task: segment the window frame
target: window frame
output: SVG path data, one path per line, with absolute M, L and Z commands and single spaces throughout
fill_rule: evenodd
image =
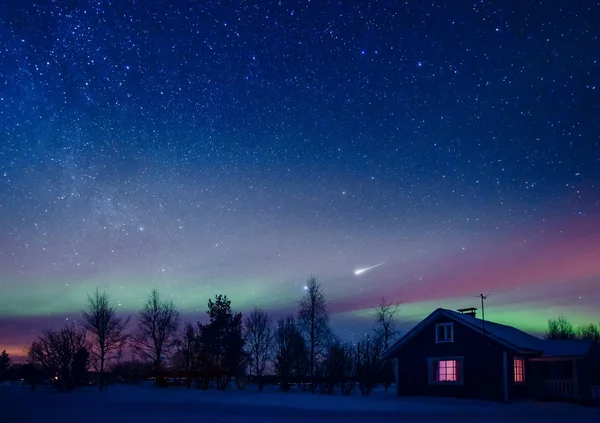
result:
M 525 361 L 524 357 L 520 357 L 516 356 L 518 357 L 513 357 L 513 383 L 518 385 L 522 385 L 526 383 Z M 517 362 L 521 362 L 520 373 L 522 381 L 517 381 L 517 368 L 518 368 L 516 364 Z
M 428 379 L 429 385 L 444 386 L 460 386 L 464 385 L 464 356 L 451 356 L 447 357 L 428 357 Z M 456 361 L 456 373 L 457 381 L 437 381 L 438 371 L 438 363 L 443 361 Z
M 446 322 L 442 323 L 437 323 L 435 326 L 435 332 L 436 344 L 445 343 L 453 343 L 454 341 L 454 323 L 452 322 Z M 449 339 L 440 339 L 439 336 L 439 331 L 441 327 L 448 328 L 449 326 L 451 335 Z M 444 329 L 444 333 L 446 336 L 446 329 Z

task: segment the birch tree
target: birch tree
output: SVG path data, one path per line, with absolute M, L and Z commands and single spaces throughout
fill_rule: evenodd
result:
M 177 334 L 179 326 L 179 313 L 172 301 L 162 301 L 157 290 L 153 290 L 149 298 L 139 313 L 139 321 L 137 326 L 137 330 L 133 337 L 133 346 L 135 351 L 141 358 L 151 362 L 157 375 L 156 382 L 159 383 L 159 377 L 163 363 L 168 355 L 177 344 Z
M 90 336 L 90 346 L 93 363 L 99 373 L 99 391 L 105 390 L 105 376 L 107 363 L 121 353 L 128 339 L 125 329 L 130 320 L 130 317 L 123 318 L 118 316 L 116 307 L 111 302 L 107 294 L 96 289 L 92 295 L 88 295 L 88 300 L 87 309 L 82 311 L 82 325 Z
M 314 395 L 316 388 L 316 372 L 318 364 L 325 352 L 330 334 L 328 324 L 329 318 L 326 301 L 320 284 L 316 277 L 310 276 L 305 287 L 306 292 L 299 304 L 299 309 L 298 322 L 305 338 L 308 350 L 309 375 L 311 384 L 311 391 Z
M 255 307 L 252 312 L 245 317 L 244 322 L 244 334 L 252 372 L 256 375 L 258 382 L 258 390 L 263 390 L 263 382 L 262 378 L 268 362 L 272 358 L 273 332 L 270 319 L 267 313 L 263 310 Z

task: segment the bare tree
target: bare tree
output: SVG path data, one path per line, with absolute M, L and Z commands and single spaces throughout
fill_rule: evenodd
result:
M 128 335 L 124 333 L 126 327 L 130 320 L 130 317 L 122 318 L 118 316 L 116 308 L 111 302 L 109 297 L 106 292 L 100 293 L 98 287 L 93 294 L 88 296 L 88 300 L 87 309 L 82 311 L 82 325 L 91 336 L 90 342 L 90 346 L 93 363 L 100 375 L 99 388 L 101 392 L 105 387 L 105 382 L 106 364 L 111 360 L 119 355 L 127 341 Z
M 247 315 L 244 321 L 245 332 L 244 334 L 252 370 L 255 374 L 258 380 L 258 390 L 263 390 L 263 382 L 262 377 L 265 371 L 266 366 L 272 355 L 273 337 L 274 336 L 269 316 L 264 310 L 255 307 L 251 313 Z
M 153 290 L 148 300 L 143 307 L 139 314 L 139 319 L 137 331 L 133 337 L 133 348 L 139 357 L 152 363 L 157 376 L 156 381 L 159 385 L 159 377 L 162 365 L 171 350 L 176 346 L 177 340 L 177 333 L 179 325 L 179 313 L 172 301 L 161 301 L 159 294 L 157 290 Z
M 375 311 L 375 324 L 376 342 L 380 343 L 380 347 L 385 351 L 387 350 L 398 334 L 396 327 L 396 315 L 399 311 L 401 302 L 392 302 L 383 297 Z M 383 383 L 386 394 L 389 387 L 395 378 L 393 365 L 391 359 L 385 359 L 381 364 L 380 375 L 380 379 Z
M 554 319 L 549 319 L 547 328 L 546 333 L 546 338 L 552 340 L 563 340 L 576 339 L 576 334 L 575 330 L 570 322 L 563 316 L 559 316 L 558 318 Z
M 194 326 L 190 321 L 184 324 L 182 333 L 180 338 L 177 342 L 177 353 L 179 361 L 177 364 L 185 371 L 186 377 L 186 385 L 187 389 L 191 389 L 192 378 L 192 374 L 195 370 L 195 366 L 197 349 L 196 347 L 197 343 L 197 335 Z
M 381 342 L 374 340 L 367 334 L 365 338 L 357 343 L 357 351 L 355 356 L 356 362 L 356 371 L 358 387 L 363 395 L 369 395 L 375 384 L 377 375 L 381 366 L 380 362 L 381 352 Z
M 332 339 L 328 346 L 325 357 L 322 363 L 323 385 L 324 391 L 328 394 L 332 395 L 339 385 L 342 395 L 346 396 L 350 395 L 354 387 L 356 375 L 355 372 L 355 366 L 354 347 L 350 344 L 344 344 L 338 339 Z
M 73 389 L 72 376 L 72 365 L 78 351 L 86 346 L 86 334 L 84 329 L 75 325 L 70 326 L 66 326 L 60 330 L 47 329 L 33 342 L 28 352 L 29 359 L 32 364 L 38 366 L 51 375 L 58 375 L 62 389 Z
M 305 340 L 298 328 L 294 316 L 289 316 L 286 318 L 282 318 L 278 320 L 274 336 L 274 358 L 273 362 L 275 374 L 278 376 L 281 390 L 286 393 L 289 390 L 293 381 L 299 381 L 306 374 L 307 360 L 307 352 Z
M 311 391 L 314 395 L 316 388 L 316 373 L 317 367 L 325 352 L 330 334 L 328 324 L 329 318 L 326 301 L 322 291 L 321 286 L 316 277 L 310 276 L 306 284 L 306 293 L 299 303 L 299 310 L 298 321 L 307 343 L 308 350 L 309 372 L 311 384 Z
M 375 331 L 382 344 L 383 349 L 387 350 L 398 334 L 396 327 L 396 315 L 399 311 L 401 302 L 392 302 L 383 297 L 375 311 L 375 322 L 376 324 Z

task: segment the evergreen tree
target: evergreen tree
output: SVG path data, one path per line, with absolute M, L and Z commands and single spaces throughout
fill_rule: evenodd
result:
M 214 369 L 218 389 L 224 390 L 232 377 L 239 376 L 246 363 L 244 349 L 244 341 L 242 327 L 242 314 L 232 312 L 231 303 L 227 296 L 221 295 L 216 295 L 214 301 L 209 299 L 207 313 L 209 317 L 209 324 L 200 325 L 200 341 L 202 358 Z
M 0 353 L 0 382 L 2 382 L 5 380 L 6 374 L 11 365 L 11 359 L 9 355 L 6 351 L 7 350 L 3 350 L 1 355 Z

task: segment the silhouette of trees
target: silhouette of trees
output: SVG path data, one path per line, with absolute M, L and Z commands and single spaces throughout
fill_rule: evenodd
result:
M 596 343 L 600 343 L 600 324 L 596 325 L 592 323 L 578 327 L 576 333 L 578 338 L 592 341 Z
M 330 395 L 337 391 L 349 396 L 357 385 L 362 395 L 369 395 L 376 384 L 383 384 L 387 392 L 395 377 L 391 360 L 382 358 L 382 353 L 390 348 L 397 337 L 396 317 L 400 309 L 400 302 L 393 303 L 383 297 L 374 314 L 375 325 L 372 336 L 368 335 L 353 346 L 332 335 L 326 301 L 319 281 L 311 275 L 306 284 L 305 294 L 299 302 L 298 315 L 279 319 L 273 327 L 265 310 L 256 307 L 245 317 L 233 311 L 227 295 L 217 295 L 208 301 L 208 323 L 194 325 L 188 321 L 179 329 L 179 313 L 172 301 L 163 301 L 154 289 L 139 313 L 139 321 L 130 343 L 136 357 L 143 359 L 116 364 L 110 368 L 120 382 L 137 383 L 154 372 L 158 386 L 167 386 L 162 372 L 165 361 L 170 360 L 174 373 L 180 377 L 184 371 L 188 390 L 194 381 L 197 388 L 207 389 L 214 380 L 219 390 L 225 390 L 233 377 L 239 390 L 245 388 L 247 368 L 257 376 L 259 391 L 263 389 L 269 362 L 283 392 L 289 391 L 294 383 L 301 384 L 303 391 L 309 386 L 313 394 L 317 389 Z M 26 365 L 12 367 L 10 377 L 22 377 L 30 383 L 33 391 L 42 378 L 55 378 L 60 389 L 71 390 L 74 386 L 88 383 L 88 367 L 91 361 L 100 374 L 100 390 L 107 389 L 106 370 L 112 360 L 119 357 L 128 339 L 125 330 L 130 318 L 119 317 L 107 294 L 96 289 L 88 298 L 87 307 L 82 313 L 82 323 L 75 325 L 68 325 L 58 330 L 46 329 L 31 345 L 27 352 L 29 361 Z M 575 327 L 563 316 L 548 320 L 546 339 L 559 340 L 584 339 L 600 343 L 600 325 L 590 324 Z M 0 382 L 6 379 L 11 359 L 4 350 L 0 356 Z
M 322 373 L 324 377 L 323 385 L 325 393 L 332 395 L 339 385 L 342 395 L 350 395 L 354 388 L 356 375 L 356 366 L 354 354 L 354 348 L 349 344 L 343 344 L 339 339 L 334 339 L 328 346 L 322 365 Z
M 196 355 L 198 354 L 197 347 L 197 337 L 192 323 L 187 321 L 184 325 L 180 339 L 177 342 L 177 351 L 173 359 L 176 368 L 184 370 L 186 377 L 186 385 L 187 389 L 190 389 L 193 378 L 193 373 L 196 368 Z
M 600 344 L 600 322 L 598 325 L 591 323 L 579 326 L 576 329 L 564 316 L 560 316 L 557 318 L 553 318 L 549 319 L 545 335 L 545 338 L 551 340 L 570 340 L 574 339 L 589 340 Z
M 377 338 L 376 340 L 381 344 L 381 348 L 385 351 L 389 348 L 391 343 L 395 340 L 398 335 L 396 328 L 396 315 L 399 311 L 400 307 L 400 302 L 393 303 L 383 297 L 375 311 L 375 331 Z M 394 373 L 394 369 L 392 360 L 388 358 L 381 363 L 380 378 L 383 383 L 386 394 L 389 387 L 395 379 Z
M 60 386 L 63 390 L 71 390 L 73 386 L 72 372 L 74 359 L 78 351 L 85 347 L 86 337 L 85 329 L 75 325 L 66 326 L 59 330 L 47 329 L 33 342 L 28 352 L 28 355 L 31 363 L 39 367 L 47 373 L 51 375 L 58 375 Z
M 259 391 L 263 390 L 263 377 L 268 361 L 272 358 L 273 332 L 270 319 L 268 315 L 264 310 L 255 307 L 249 315 L 244 319 L 245 334 L 245 340 L 250 362 L 251 370 L 257 377 Z
M 124 318 L 117 316 L 117 311 L 115 306 L 111 302 L 106 292 L 100 293 L 97 288 L 92 295 L 88 295 L 88 300 L 87 309 L 82 312 L 82 325 L 87 330 L 90 335 L 91 352 L 93 359 L 94 366 L 99 373 L 99 390 L 103 391 L 106 368 L 106 363 L 112 359 L 115 355 L 120 353 L 126 344 L 128 337 L 125 333 L 125 328 L 130 321 L 130 317 Z
M 567 340 L 576 339 L 577 335 L 573 326 L 564 316 L 560 316 L 557 318 L 552 318 L 548 320 L 548 325 L 546 331 L 546 339 L 553 340 Z
M 78 349 L 73 358 L 72 367 L 72 379 L 74 385 L 86 385 L 88 382 L 88 367 L 90 363 L 90 353 L 86 347 L 82 347 Z
M 316 277 L 310 276 L 306 284 L 306 292 L 299 303 L 298 323 L 305 338 L 308 350 L 308 357 L 311 392 L 314 393 L 316 388 L 316 373 L 318 365 L 324 354 L 330 334 L 328 323 L 329 318 L 326 301 L 322 291 L 321 286 Z
M 179 325 L 179 313 L 172 301 L 162 301 L 157 290 L 153 290 L 149 298 L 139 313 L 139 318 L 137 330 L 133 337 L 133 347 L 135 352 L 143 359 L 151 362 L 156 376 L 156 383 L 161 384 L 162 367 L 170 352 L 176 347 L 177 339 L 177 333 Z
M 45 376 L 49 376 L 46 372 L 46 374 L 38 367 L 33 363 L 32 363 L 30 358 L 30 362 L 22 365 L 20 370 L 20 374 L 23 379 L 31 386 L 31 390 L 35 391 L 36 387 Z
M 9 355 L 6 351 L 4 349 L 0 355 L 0 382 L 4 381 L 7 373 L 11 365 L 11 359 Z
M 244 349 L 244 341 L 242 329 L 242 314 L 232 312 L 231 303 L 227 296 L 221 295 L 216 295 L 214 301 L 209 299 L 208 306 L 209 323 L 204 325 L 199 324 L 199 338 L 201 361 L 205 363 L 205 371 L 211 369 L 219 390 L 225 390 L 232 377 L 243 377 L 246 364 Z
M 369 335 L 357 344 L 356 361 L 356 367 L 358 387 L 363 395 L 369 395 L 376 382 L 376 380 L 381 364 L 381 342 L 374 340 Z
M 305 375 L 308 367 L 307 354 L 308 353 L 305 340 L 298 328 L 298 326 L 293 316 L 288 316 L 287 318 L 278 320 L 274 338 L 274 347 L 275 351 L 274 362 L 274 372 L 278 376 L 281 390 L 285 392 L 289 391 L 293 379 L 298 380 Z
M 383 297 L 375 310 L 375 332 L 382 344 L 383 349 L 387 350 L 392 342 L 393 342 L 398 335 L 398 332 L 396 328 L 396 316 L 400 309 L 400 302 L 392 302 Z
M 135 360 L 131 360 L 115 364 L 112 368 L 112 372 L 116 379 L 127 384 L 137 384 L 152 373 L 152 364 Z

